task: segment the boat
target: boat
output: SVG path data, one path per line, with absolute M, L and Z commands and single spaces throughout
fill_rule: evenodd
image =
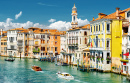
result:
M 59 66 L 63 65 L 59 62 L 55 63 L 55 65 Z
M 68 66 L 68 64 L 63 62 L 62 65 L 63 66 Z
M 42 71 L 42 69 L 38 66 L 34 66 L 36 65 L 32 66 L 32 69 L 35 71 Z
M 68 80 L 74 80 L 74 77 L 68 73 L 62 72 L 64 73 L 57 72 L 59 73 L 56 73 L 60 79 L 61 78 Z
M 5 61 L 9 61 L 12 62 L 16 59 L 5 59 Z

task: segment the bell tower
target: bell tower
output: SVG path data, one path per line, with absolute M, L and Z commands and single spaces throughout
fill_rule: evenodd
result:
M 73 28 L 77 27 L 78 23 L 77 18 L 78 13 L 77 15 L 77 8 L 75 6 L 75 2 L 74 5 L 72 9 L 72 15 L 71 13 L 72 17 L 71 27 Z

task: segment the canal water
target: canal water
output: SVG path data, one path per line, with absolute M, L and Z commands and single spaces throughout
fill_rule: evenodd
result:
M 6 61 L 3 60 L 7 57 L 0 57 L 0 83 L 129 83 L 129 81 L 127 81 L 125 76 L 123 76 L 111 73 L 107 73 L 93 72 L 84 72 L 78 71 L 76 67 L 73 68 L 72 66 L 55 66 L 55 64 L 50 62 L 41 62 L 36 59 L 22 59 L 16 58 L 14 62 L 10 62 Z M 67 72 L 74 76 L 75 79 L 70 81 L 59 78 L 58 77 L 56 74 L 58 71 L 65 72 Z M 40 66 L 40 67 L 44 70 L 40 72 L 36 72 L 31 69 L 31 66 L 34 65 Z

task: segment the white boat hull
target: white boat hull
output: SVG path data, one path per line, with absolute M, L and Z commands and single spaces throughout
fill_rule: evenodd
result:
M 62 75 L 57 73 L 59 78 L 62 78 L 68 80 L 74 80 L 74 77 L 72 76 L 62 76 Z

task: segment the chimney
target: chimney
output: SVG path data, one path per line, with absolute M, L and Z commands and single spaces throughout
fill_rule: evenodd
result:
M 23 30 L 23 27 L 22 28 Z
M 94 18 L 93 16 L 93 20 L 94 22 Z
M 119 18 L 119 9 L 121 9 L 117 7 L 116 10 L 116 16 L 118 20 Z
M 101 18 L 101 13 L 99 13 L 98 16 L 98 18 Z

